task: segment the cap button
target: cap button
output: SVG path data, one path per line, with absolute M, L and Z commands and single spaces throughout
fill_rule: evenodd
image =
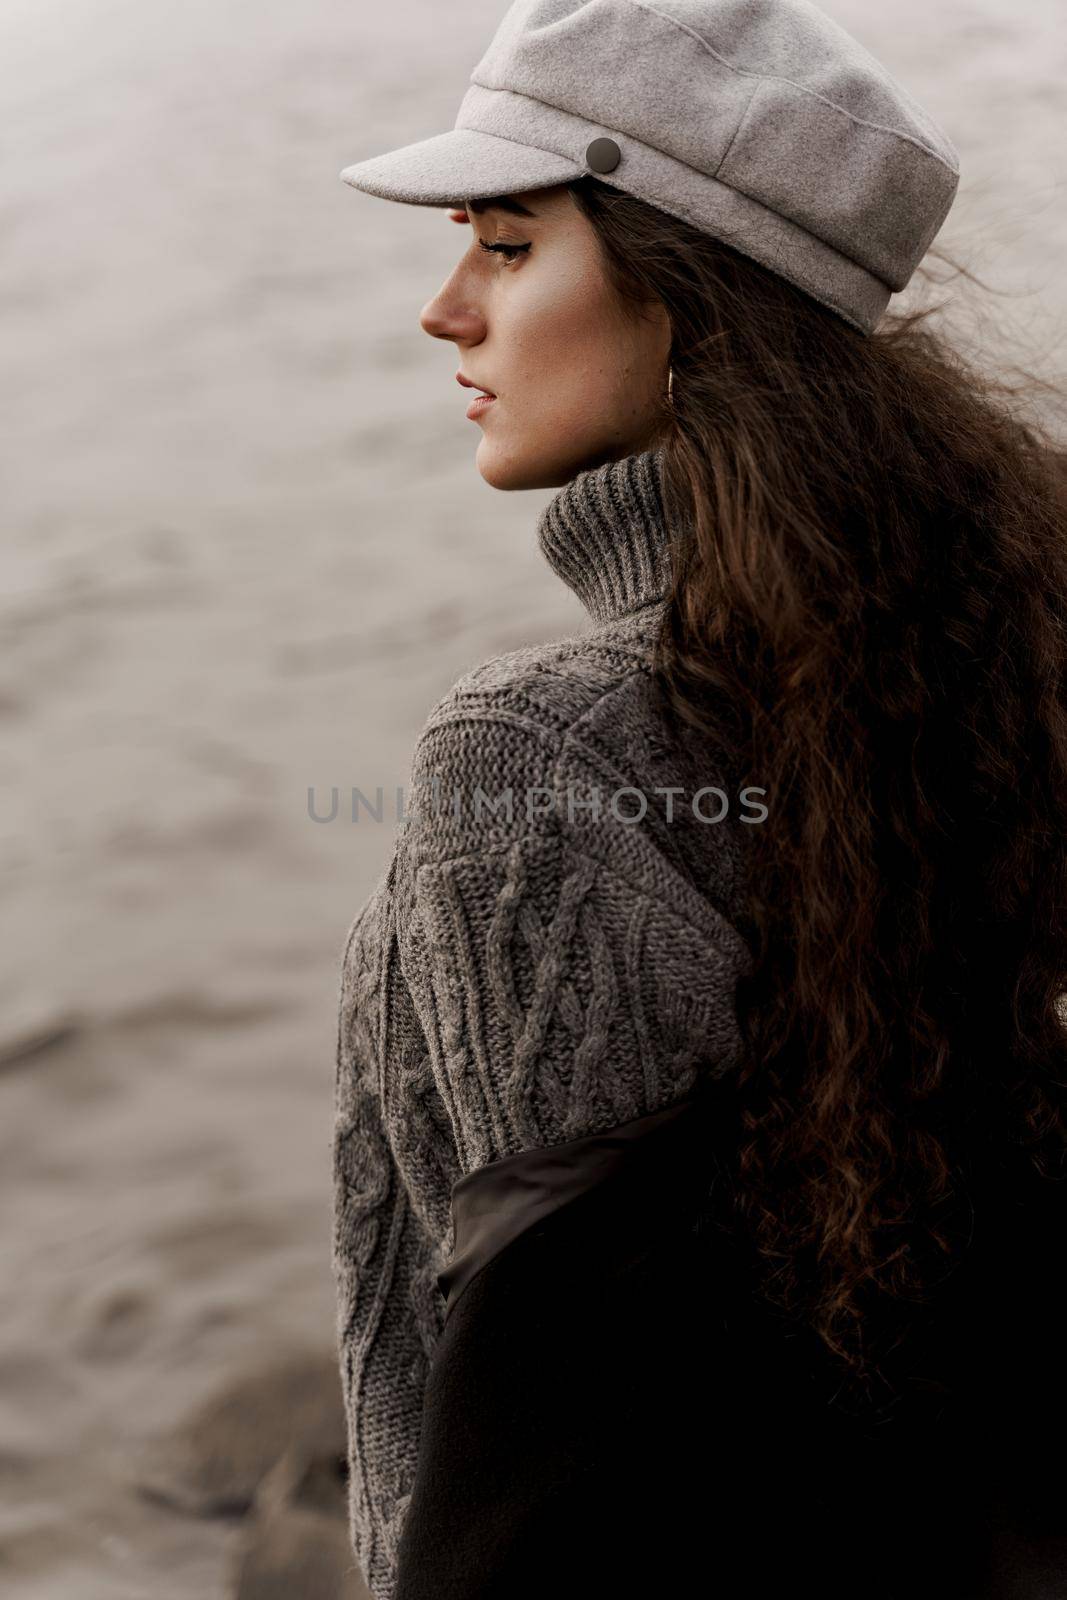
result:
M 600 137 L 590 142 L 585 153 L 585 163 L 593 172 L 606 173 L 613 171 L 621 162 L 621 152 L 616 142 L 608 137 Z

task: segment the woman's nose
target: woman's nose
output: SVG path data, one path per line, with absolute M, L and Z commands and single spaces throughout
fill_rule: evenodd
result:
M 484 332 L 482 320 L 474 310 L 456 305 L 441 292 L 425 304 L 419 316 L 420 325 L 428 335 L 439 338 L 477 342 Z

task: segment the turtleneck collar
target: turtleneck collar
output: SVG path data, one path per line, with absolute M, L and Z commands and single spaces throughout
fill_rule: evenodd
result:
M 540 548 L 550 566 L 573 591 L 594 620 L 600 622 L 625 615 L 667 594 L 672 581 L 669 535 L 663 502 L 661 473 L 662 449 L 656 448 L 581 472 L 560 490 L 542 511 L 537 529 Z

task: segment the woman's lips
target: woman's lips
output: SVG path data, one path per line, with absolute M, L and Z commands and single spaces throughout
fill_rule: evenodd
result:
M 480 392 L 471 403 L 466 412 L 467 418 L 474 420 L 484 413 L 495 401 L 496 396 Z

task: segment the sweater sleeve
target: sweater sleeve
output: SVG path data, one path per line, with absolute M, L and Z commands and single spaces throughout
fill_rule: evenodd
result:
M 355 1553 L 374 1600 L 391 1600 L 395 1582 L 396 1549 L 414 1478 L 426 1373 L 441 1325 L 442 1302 L 434 1279 L 444 1263 L 447 1193 L 455 1174 L 455 1157 L 447 1129 L 435 1107 L 425 1042 L 397 963 L 392 881 L 396 857 L 349 930 L 342 962 L 338 1029 L 333 1165 L 335 1198 L 333 1256 L 337 1296 L 339 1356 L 348 1438 L 350 1532 Z M 398 1126 L 395 1112 L 405 1098 L 408 1114 Z M 412 1168 L 412 1148 L 422 1155 Z
M 354 1548 L 375 1600 L 393 1600 L 397 1550 L 417 1463 L 426 1377 L 444 1316 L 435 1279 L 452 1252 L 451 1187 L 458 1177 L 498 1157 L 575 1138 L 659 1109 L 687 1091 L 698 1071 L 727 1071 L 738 1047 L 733 990 L 748 961 L 747 946 L 723 911 L 716 881 L 697 889 L 657 816 L 634 827 L 565 803 L 569 788 L 583 792 L 602 765 L 595 725 L 568 706 L 560 713 L 558 685 L 541 701 L 519 687 L 498 687 L 494 662 L 458 685 L 433 711 L 415 750 L 412 772 L 416 803 L 379 888 L 352 925 L 344 959 L 338 1047 L 335 1250 L 342 1377 L 349 1438 L 350 1518 Z M 615 739 L 613 706 L 596 704 Z M 630 782 L 634 774 L 613 768 L 613 786 Z M 478 814 L 477 789 L 495 809 Z
M 734 989 L 750 962 L 749 947 L 721 908 L 728 896 L 702 892 L 680 869 L 661 816 L 630 825 L 581 804 L 595 778 L 606 801 L 602 758 L 586 735 L 590 718 L 548 727 L 522 696 L 497 694 L 488 707 L 461 693 L 437 710 L 416 752 L 414 774 L 418 795 L 436 792 L 439 807 L 424 806 L 402 842 L 398 875 L 398 952 L 463 1172 L 519 1150 L 574 1139 L 658 1109 L 687 1092 L 699 1072 L 727 1072 L 739 1055 Z M 470 798 L 477 787 L 498 804 L 510 788 L 513 808 L 474 815 Z M 524 797 L 531 790 L 555 802 L 531 821 Z M 614 787 L 633 783 L 632 774 L 614 769 Z

